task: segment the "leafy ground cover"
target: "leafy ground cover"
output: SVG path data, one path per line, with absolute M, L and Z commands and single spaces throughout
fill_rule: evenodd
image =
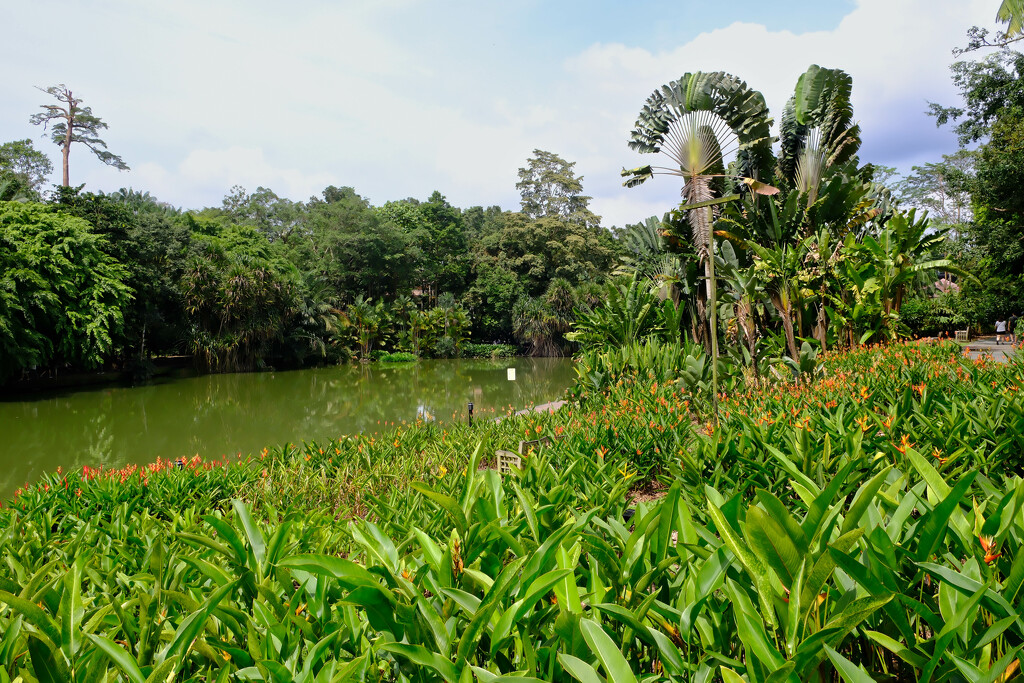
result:
M 720 399 L 716 421 L 692 363 L 684 358 L 674 379 L 621 362 L 612 370 L 582 365 L 576 403 L 552 415 L 529 415 L 465 425 L 394 425 L 389 431 L 276 449 L 231 462 L 190 461 L 111 471 L 58 472 L 19 492 L 0 512 L 0 680 L 49 681 L 311 681 L 671 680 L 726 681 L 1007 680 L 1017 675 L 1024 636 L 1024 484 L 1019 475 L 1024 443 L 1024 363 L 995 364 L 966 358 L 954 344 L 899 344 L 826 355 L 797 380 L 747 388 L 737 380 Z M 488 466 L 495 450 L 546 436 L 553 442 L 523 459 L 522 469 L 503 476 Z

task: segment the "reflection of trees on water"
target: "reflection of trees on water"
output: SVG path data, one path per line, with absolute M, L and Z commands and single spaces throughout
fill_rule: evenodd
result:
M 418 408 L 424 407 L 441 422 L 466 419 L 466 403 L 472 399 L 478 419 L 489 419 L 493 407 L 499 414 L 510 405 L 517 408 L 558 398 L 573 379 L 572 363 L 564 359 L 504 359 L 499 361 L 481 360 L 428 361 L 391 366 L 357 365 L 284 372 L 218 375 L 167 380 L 136 388 L 115 387 L 38 397 L 32 400 L 0 402 L 0 497 L 6 497 L 18 486 L 60 466 L 73 470 L 85 465 L 114 467 L 197 453 L 208 459 L 241 451 L 244 455 L 288 441 L 321 440 L 351 433 L 378 431 L 386 423 L 416 422 Z M 506 380 L 506 367 L 517 367 L 517 382 Z

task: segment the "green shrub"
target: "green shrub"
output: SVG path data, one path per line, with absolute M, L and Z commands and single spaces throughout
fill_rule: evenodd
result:
M 509 344 L 468 343 L 463 345 L 463 357 L 474 358 L 509 358 L 519 356 L 519 351 L 516 346 Z
M 420 358 L 415 354 L 410 352 L 398 351 L 381 353 L 376 359 L 378 362 L 385 363 L 402 363 L 417 362 Z

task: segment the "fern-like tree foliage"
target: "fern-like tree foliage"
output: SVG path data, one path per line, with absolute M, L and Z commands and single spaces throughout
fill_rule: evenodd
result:
M 83 367 L 97 367 L 108 356 L 122 332 L 125 310 L 134 293 L 126 284 L 127 270 L 102 250 L 102 238 L 92 232 L 86 221 L 54 211 L 43 205 L 30 202 L 0 202 L 0 382 L 23 368 L 50 367 L 68 364 Z

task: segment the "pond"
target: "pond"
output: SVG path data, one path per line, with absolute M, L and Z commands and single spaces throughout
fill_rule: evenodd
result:
M 134 387 L 110 387 L 58 392 L 0 400 L 0 501 L 12 495 L 15 489 L 60 466 L 67 470 L 90 466 L 118 467 L 198 454 L 209 460 L 240 452 L 244 455 L 285 443 L 329 439 L 352 433 L 380 431 L 388 423 L 414 422 L 419 416 L 443 422 L 467 419 L 467 402 L 472 401 L 476 419 L 491 419 L 511 406 L 519 408 L 558 399 L 575 377 L 570 358 L 517 358 L 497 360 L 437 360 L 397 365 L 350 365 L 281 372 L 211 375 L 165 379 Z M 507 368 L 516 368 L 516 381 L 507 380 Z

